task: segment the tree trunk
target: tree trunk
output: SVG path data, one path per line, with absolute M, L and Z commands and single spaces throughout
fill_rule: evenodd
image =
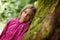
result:
M 42 40 L 46 37 L 47 37 L 50 32 L 52 28 L 50 23 L 52 18 L 53 13 L 55 9 L 55 8 L 57 5 L 59 1 L 60 0 L 36 0 L 39 2 L 37 11 L 33 19 L 29 29 L 27 33 L 25 33 L 23 40 Z

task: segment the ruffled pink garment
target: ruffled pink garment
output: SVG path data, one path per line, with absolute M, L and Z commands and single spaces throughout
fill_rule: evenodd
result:
M 19 19 L 17 18 L 13 19 L 10 19 L 3 30 L 1 35 L 0 36 L 0 40 L 22 40 L 22 38 L 24 34 L 28 29 L 28 23 L 26 22 L 22 22 L 24 23 L 19 22 Z

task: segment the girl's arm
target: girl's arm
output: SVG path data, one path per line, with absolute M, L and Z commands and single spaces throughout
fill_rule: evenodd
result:
M 16 30 L 15 30 L 18 25 L 17 25 L 18 22 L 16 21 L 16 19 L 9 20 L 9 22 L 6 25 L 1 35 L 1 38 L 0 38 L 1 40 L 11 40 L 14 36 L 16 32 Z M 17 26 L 16 26 L 17 25 Z
M 4 35 L 7 30 L 8 26 L 10 25 L 11 19 L 7 22 L 7 23 L 3 29 L 2 34 L 1 32 L 0 38 Z
M 29 25 L 24 25 L 26 26 L 23 26 L 21 31 L 22 31 L 20 36 L 16 39 L 21 40 L 22 40 L 24 35 L 28 30 L 29 29 Z

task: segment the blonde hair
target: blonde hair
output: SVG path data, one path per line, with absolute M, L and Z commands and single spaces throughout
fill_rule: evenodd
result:
M 32 9 L 33 12 L 32 17 L 30 20 L 30 22 L 31 22 L 34 16 L 36 11 L 36 7 L 32 4 L 29 4 L 25 6 L 20 12 L 18 17 L 20 20 L 20 17 L 22 13 L 24 10 L 29 8 Z

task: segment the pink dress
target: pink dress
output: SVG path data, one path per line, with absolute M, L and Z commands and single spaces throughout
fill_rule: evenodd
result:
M 22 40 L 24 33 L 27 32 L 28 28 L 28 23 L 26 22 L 22 22 L 24 23 L 19 22 L 19 19 L 17 18 L 13 19 L 10 19 L 3 30 L 1 35 L 0 36 L 0 40 Z

